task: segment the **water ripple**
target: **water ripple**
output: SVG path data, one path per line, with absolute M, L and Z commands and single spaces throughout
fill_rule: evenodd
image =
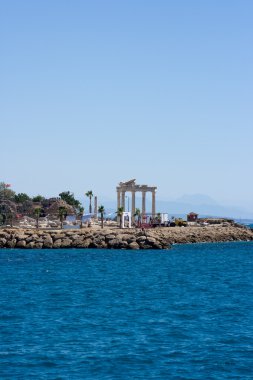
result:
M 177 246 L 166 252 L 151 251 L 147 252 L 134 251 L 82 250 L 46 250 L 40 251 L 0 250 L 0 379 L 37 379 L 58 380 L 92 379 L 113 380 L 143 379 L 180 380 L 253 379 L 253 307 L 252 303 L 253 285 L 253 243 L 206 244 Z

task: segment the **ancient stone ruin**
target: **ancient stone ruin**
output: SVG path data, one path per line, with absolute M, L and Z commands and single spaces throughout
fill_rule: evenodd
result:
M 139 185 L 135 183 L 136 179 L 133 179 L 126 182 L 120 182 L 116 189 L 117 193 L 117 208 L 122 207 L 123 207 L 125 212 L 125 202 L 126 192 L 131 192 L 132 196 L 132 220 L 134 223 L 135 205 L 135 198 L 136 192 L 141 192 L 142 194 L 142 207 L 141 214 L 142 212 L 142 217 L 144 217 L 146 213 L 146 196 L 147 192 L 151 192 L 152 194 L 152 216 L 155 216 L 156 212 L 156 193 L 157 187 L 153 186 L 143 185 Z

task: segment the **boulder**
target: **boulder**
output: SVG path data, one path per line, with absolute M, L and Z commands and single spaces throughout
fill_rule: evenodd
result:
M 49 235 L 45 235 L 43 240 L 43 244 L 44 248 L 52 248 L 53 244 L 53 240 L 51 236 Z
M 26 238 L 26 242 L 28 243 L 33 241 L 38 242 L 42 242 L 42 237 L 37 235 L 38 234 L 34 234 L 30 235 L 30 236 Z
M 108 247 L 111 248 L 119 248 L 120 240 L 116 238 L 114 239 L 112 239 L 108 241 Z
M 151 237 L 147 237 L 147 239 L 146 239 L 149 244 L 155 244 L 157 241 L 157 239 Z
M 80 239 L 76 239 L 73 241 L 72 242 L 73 247 L 82 247 L 82 245 L 84 241 L 83 239 L 79 238 Z
M 80 248 L 89 248 L 92 242 L 93 241 L 89 238 L 86 239 L 81 241 L 80 245 L 79 243 L 77 247 Z
M 25 240 L 26 242 L 26 240 L 29 236 L 22 234 L 15 234 L 12 236 L 18 240 L 16 241 L 21 241 Z
M 26 248 L 31 248 L 29 249 L 35 248 L 35 243 L 36 242 L 32 241 L 26 244 Z
M 16 245 L 17 240 L 14 238 L 9 240 L 8 240 L 6 244 L 6 247 L 10 248 L 14 248 Z
M 58 234 L 53 234 L 51 235 L 54 241 L 59 240 L 57 239 L 62 239 L 66 238 L 66 235 L 63 233 L 56 233 Z
M 19 240 L 16 244 L 16 248 L 25 248 L 26 246 L 26 241 L 24 240 Z
M 10 234 L 6 232 L 2 231 L 0 231 L 0 238 L 3 238 L 8 239 L 10 236 Z
M 41 249 L 43 248 L 43 243 L 41 242 L 35 242 L 34 248 Z
M 153 249 L 162 249 L 162 245 L 160 243 L 156 242 L 157 243 L 153 243 L 152 246 Z
M 115 239 L 116 235 L 112 234 L 108 234 L 110 235 L 106 235 L 105 240 L 106 238 L 106 242 L 107 241 Z
M 128 245 L 129 249 L 138 250 L 140 248 L 138 243 L 136 242 L 132 242 Z
M 127 241 L 120 241 L 119 244 L 119 248 L 122 249 L 128 249 L 129 245 L 128 245 Z
M 61 248 L 62 246 L 62 240 L 60 239 L 56 239 L 58 240 L 55 240 L 53 244 L 53 248 Z
M 138 243 L 143 242 L 147 239 L 147 237 L 143 235 L 139 236 L 136 240 Z
M 95 236 L 93 240 L 94 243 L 100 245 L 104 240 L 105 242 L 105 237 L 103 236 Z
M 68 248 L 72 246 L 72 240 L 68 238 L 64 238 L 61 242 L 61 247 L 64 248 Z
M 6 247 L 5 246 L 7 242 L 6 238 L 2 237 L 1 239 L 0 237 L 0 248 Z
M 153 248 L 152 245 L 150 245 L 144 242 L 145 243 L 141 242 L 140 241 L 139 245 L 141 249 L 152 249 Z

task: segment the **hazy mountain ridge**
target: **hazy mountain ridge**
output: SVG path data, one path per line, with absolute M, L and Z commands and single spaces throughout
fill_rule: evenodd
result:
M 200 214 L 201 215 L 210 216 L 239 218 L 252 219 L 253 217 L 253 212 L 248 211 L 240 207 L 232 206 L 224 206 L 220 204 L 212 198 L 204 194 L 196 194 L 190 195 L 186 194 L 174 200 L 170 200 L 166 201 L 157 199 L 156 204 L 156 208 L 157 212 L 167 212 L 171 215 L 172 214 L 186 214 L 192 211 Z M 108 212 L 112 212 L 116 210 L 116 201 L 108 201 L 103 202 L 103 203 Z M 148 199 L 146 205 L 147 212 L 151 212 L 151 203 Z M 135 203 L 141 204 L 141 199 L 137 198 Z M 131 201 L 130 203 L 130 210 L 131 208 Z M 127 208 L 127 202 L 126 205 Z

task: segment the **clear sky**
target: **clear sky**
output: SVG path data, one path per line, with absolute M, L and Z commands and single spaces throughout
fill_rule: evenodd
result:
M 135 178 L 141 183 L 158 186 L 158 198 L 169 199 L 186 194 L 200 193 L 207 194 L 220 202 L 253 207 L 252 145 L 253 141 L 253 0 L 105 0 L 35 0 L 1 0 L 0 5 L 0 36 L 1 42 L 0 79 L 0 179 L 11 184 L 15 190 L 35 194 L 55 195 L 64 190 L 70 190 L 79 195 L 91 188 L 101 198 L 115 198 L 115 185 L 120 181 Z

